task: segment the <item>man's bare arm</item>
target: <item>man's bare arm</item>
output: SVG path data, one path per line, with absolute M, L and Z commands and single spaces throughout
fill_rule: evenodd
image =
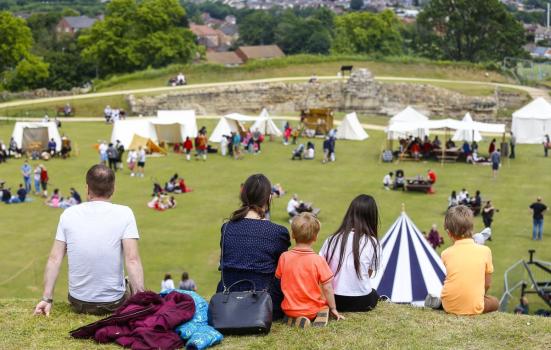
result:
M 55 285 L 66 250 L 66 243 L 61 241 L 55 240 L 50 253 L 46 266 L 44 274 L 44 285 L 43 298 L 48 299 L 53 299 Z M 50 302 L 42 300 L 37 305 L 34 312 L 35 315 L 44 315 L 49 316 L 52 305 Z
M 133 294 L 144 291 L 144 283 L 143 268 L 142 266 L 138 248 L 138 239 L 123 239 L 122 242 L 123 247 L 123 251 L 125 259 L 126 270 L 128 275 L 131 288 Z

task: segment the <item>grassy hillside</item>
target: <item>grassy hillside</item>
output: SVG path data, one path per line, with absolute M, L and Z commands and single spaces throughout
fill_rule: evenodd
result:
M 522 316 L 498 313 L 473 317 L 461 317 L 451 316 L 442 312 L 380 302 L 376 309 L 366 314 L 345 314 L 347 320 L 336 322 L 330 322 L 327 328 L 311 328 L 307 330 L 294 329 L 278 323 L 273 325 L 271 333 L 267 336 L 227 337 L 216 349 L 402 349 L 547 349 L 551 341 L 551 320 L 532 316 Z M 96 320 L 98 317 L 72 314 L 66 302 L 55 303 L 53 312 L 49 318 L 42 317 L 38 318 L 31 315 L 35 301 L 27 299 L 0 299 L 0 347 L 8 349 L 121 349 L 114 345 L 99 345 L 90 340 L 76 340 L 67 335 L 69 331 Z
M 495 70 L 483 66 L 465 62 L 433 61 L 419 58 L 401 57 L 376 58 L 368 56 L 331 56 L 298 55 L 275 59 L 251 61 L 239 67 L 226 67 L 206 63 L 183 66 L 175 65 L 160 69 L 152 69 L 113 77 L 95 82 L 96 91 L 112 91 L 133 88 L 142 88 L 166 85 L 169 78 L 175 76 L 180 72 L 184 72 L 189 84 L 282 77 L 307 76 L 314 74 L 319 76 L 326 75 L 336 75 L 342 65 L 352 65 L 356 68 L 368 68 L 377 76 L 393 76 L 459 80 L 468 80 L 492 82 L 513 83 L 511 79 Z

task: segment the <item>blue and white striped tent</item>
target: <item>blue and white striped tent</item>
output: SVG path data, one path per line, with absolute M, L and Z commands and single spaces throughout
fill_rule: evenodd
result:
M 382 252 L 380 269 L 374 277 L 373 282 L 379 295 L 388 297 L 393 303 L 407 303 L 417 305 L 423 305 L 425 298 L 428 294 L 440 296 L 445 276 L 445 268 L 439 256 L 404 211 L 381 240 Z

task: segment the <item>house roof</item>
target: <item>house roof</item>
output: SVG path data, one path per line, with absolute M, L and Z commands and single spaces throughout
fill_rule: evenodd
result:
M 269 58 L 277 57 L 281 57 L 285 56 L 282 50 L 276 45 L 267 45 L 263 46 L 241 46 L 237 49 L 248 59 Z
M 67 16 L 62 18 L 69 24 L 69 26 L 75 29 L 83 29 L 90 28 L 97 20 L 98 19 L 87 17 L 89 16 Z
M 219 34 L 217 30 L 209 27 L 205 25 L 199 25 L 192 23 L 190 25 L 190 29 L 195 35 L 200 37 L 209 36 L 218 36 Z
M 207 60 L 210 64 L 211 63 L 226 65 L 235 65 L 242 64 L 243 60 L 234 52 L 210 52 L 210 51 L 206 53 Z

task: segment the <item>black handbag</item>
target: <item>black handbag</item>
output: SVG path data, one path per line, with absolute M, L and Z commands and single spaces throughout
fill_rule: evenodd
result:
M 223 266 L 224 238 L 227 226 L 231 223 L 227 222 L 222 235 L 221 254 L 221 273 L 222 283 L 224 288 L 223 292 L 216 293 L 211 299 L 209 303 L 208 320 L 209 325 L 226 335 L 243 335 L 266 334 L 270 332 L 272 321 L 273 306 L 271 297 L 267 290 L 256 291 L 256 286 L 254 282 L 246 279 L 238 281 L 227 287 L 224 281 Z M 249 283 L 253 289 L 248 291 L 234 292 L 230 290 L 240 283 Z

